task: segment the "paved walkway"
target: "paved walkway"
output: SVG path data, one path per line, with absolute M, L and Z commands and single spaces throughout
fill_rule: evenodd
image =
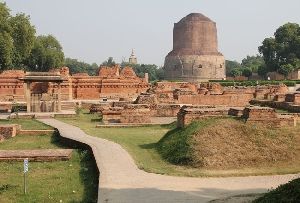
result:
M 82 142 L 91 146 L 97 162 L 100 172 L 99 193 L 98 202 L 119 203 L 158 203 L 193 202 L 198 203 L 240 194 L 257 193 L 264 192 L 271 188 L 287 182 L 292 179 L 300 177 L 300 174 L 295 175 L 262 176 L 240 177 L 214 178 L 200 178 L 178 177 L 167 176 L 156 174 L 148 173 L 138 169 L 130 155 L 119 145 L 110 141 L 87 135 L 80 129 L 71 125 L 59 121 L 54 119 L 41 119 L 39 120 L 58 129 L 62 136 Z

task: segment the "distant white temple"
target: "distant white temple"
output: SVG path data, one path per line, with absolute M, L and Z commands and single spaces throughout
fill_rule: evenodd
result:
M 132 48 L 132 52 L 129 58 L 129 63 L 132 64 L 137 64 L 137 58 L 134 53 L 134 51 Z

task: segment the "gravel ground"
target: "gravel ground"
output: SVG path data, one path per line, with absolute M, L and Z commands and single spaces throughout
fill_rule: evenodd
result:
M 97 162 L 100 172 L 98 202 L 119 203 L 151 203 L 155 202 L 159 203 L 192 202 L 198 203 L 203 202 L 208 202 L 212 200 L 218 199 L 226 201 L 226 198 L 238 195 L 258 193 L 266 192 L 269 188 L 274 188 L 281 184 L 286 183 L 292 179 L 300 177 L 300 174 L 287 175 L 265 176 L 234 177 L 218 178 L 203 178 L 181 177 L 175 177 L 149 173 L 138 169 L 130 155 L 119 145 L 110 141 L 88 135 L 78 128 L 54 119 L 41 119 L 39 120 L 58 129 L 62 136 L 82 142 L 91 146 Z M 243 202 L 243 199 L 239 198 L 236 202 Z

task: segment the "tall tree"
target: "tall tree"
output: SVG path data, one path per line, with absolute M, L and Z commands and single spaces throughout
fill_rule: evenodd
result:
M 267 70 L 270 71 L 276 71 L 285 75 L 286 76 L 291 72 L 300 68 L 300 29 L 299 24 L 293 23 L 287 23 L 277 29 L 274 35 L 274 37 L 265 39 L 262 44 L 259 48 L 259 52 L 263 55 Z
M 11 67 L 12 63 L 13 55 L 13 41 L 11 37 L 8 33 L 4 31 L 5 32 L 0 32 L 0 71 L 2 71 L 10 67 Z
M 29 58 L 26 65 L 32 70 L 37 71 L 48 71 L 49 69 L 59 67 L 63 65 L 64 61 L 64 54 L 61 46 L 57 39 L 53 36 L 51 35 L 47 35 L 49 36 L 38 36 L 35 41 L 34 45 Z
M 2 71 L 12 65 L 13 55 L 13 40 L 11 36 L 10 35 L 11 29 L 10 25 L 8 21 L 10 17 L 9 9 L 7 7 L 5 3 L 0 3 L 0 71 Z
M 36 33 L 34 26 L 31 25 L 29 16 L 27 16 L 24 14 L 18 14 L 14 17 L 11 17 L 9 21 L 12 31 L 11 30 L 11 35 L 13 39 L 14 48 L 13 65 L 15 67 L 22 67 L 25 60 L 29 57 L 34 44 L 35 36 L 35 31 Z

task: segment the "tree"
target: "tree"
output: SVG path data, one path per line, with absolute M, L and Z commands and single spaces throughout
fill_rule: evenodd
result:
M 49 69 L 59 67 L 63 65 L 64 61 L 64 54 L 61 46 L 57 39 L 51 35 L 47 35 L 49 36 L 38 36 L 35 41 L 34 45 L 29 58 L 26 64 L 31 70 L 38 71 L 49 71 Z
M 106 61 L 102 62 L 101 66 L 102 65 L 103 66 L 112 67 L 116 65 L 116 63 L 113 58 L 114 57 L 109 57 Z
M 257 72 L 259 66 L 264 65 L 264 60 L 262 56 L 258 55 L 254 56 L 248 56 L 242 60 L 241 66 L 244 68 L 248 68 L 252 71 L 250 72 Z
M 286 76 L 291 72 L 300 68 L 300 28 L 298 24 L 294 23 L 287 23 L 277 29 L 273 37 L 265 39 L 262 44 L 259 48 L 259 52 L 262 54 L 266 65 L 266 69 L 269 71 L 276 71 L 285 75 Z
M 252 74 L 252 69 L 247 67 L 248 68 L 243 68 L 242 71 L 242 75 L 246 77 L 250 77 Z
M 230 72 L 230 76 L 234 77 L 241 76 L 242 73 L 241 70 L 236 68 L 237 69 L 232 69 Z
M 11 17 L 9 21 L 11 28 L 11 34 L 13 41 L 14 48 L 13 55 L 14 53 L 13 60 L 13 66 L 16 67 L 22 67 L 25 60 L 29 57 L 34 44 L 35 36 L 35 28 L 30 23 L 30 18 L 24 14 L 18 14 L 14 17 Z
M 98 65 L 96 63 L 90 64 L 86 63 L 82 61 L 78 61 L 77 59 L 66 58 L 64 64 L 65 66 L 69 67 L 69 69 L 71 74 L 78 73 L 88 73 L 90 75 L 96 75 L 96 73 L 98 69 Z
M 233 69 L 240 69 L 242 67 L 240 63 L 236 61 L 227 60 L 225 61 L 226 67 L 226 75 L 228 76 L 232 75 L 230 74 Z
M 157 68 L 159 67 L 158 66 L 154 64 L 130 64 L 127 62 L 122 62 L 121 65 L 121 67 L 129 66 L 132 67 L 136 74 L 140 77 L 144 77 L 145 73 L 148 73 L 149 75 L 149 80 L 152 81 L 160 80 L 164 79 L 164 71 L 162 67 Z
M 11 36 L 10 37 L 11 28 L 8 22 L 8 20 L 10 17 L 9 10 L 6 5 L 5 3 L 0 3 L 0 71 L 2 71 L 11 66 L 12 65 L 13 55 L 13 40 Z
M 257 70 L 258 75 L 259 75 L 264 78 L 265 78 L 268 72 L 268 70 L 265 65 L 262 65 L 258 67 L 258 72 Z
M 11 66 L 12 65 L 13 53 L 13 41 L 11 37 L 8 33 L 4 31 L 5 32 L 0 32 L 0 71 L 2 71 Z

